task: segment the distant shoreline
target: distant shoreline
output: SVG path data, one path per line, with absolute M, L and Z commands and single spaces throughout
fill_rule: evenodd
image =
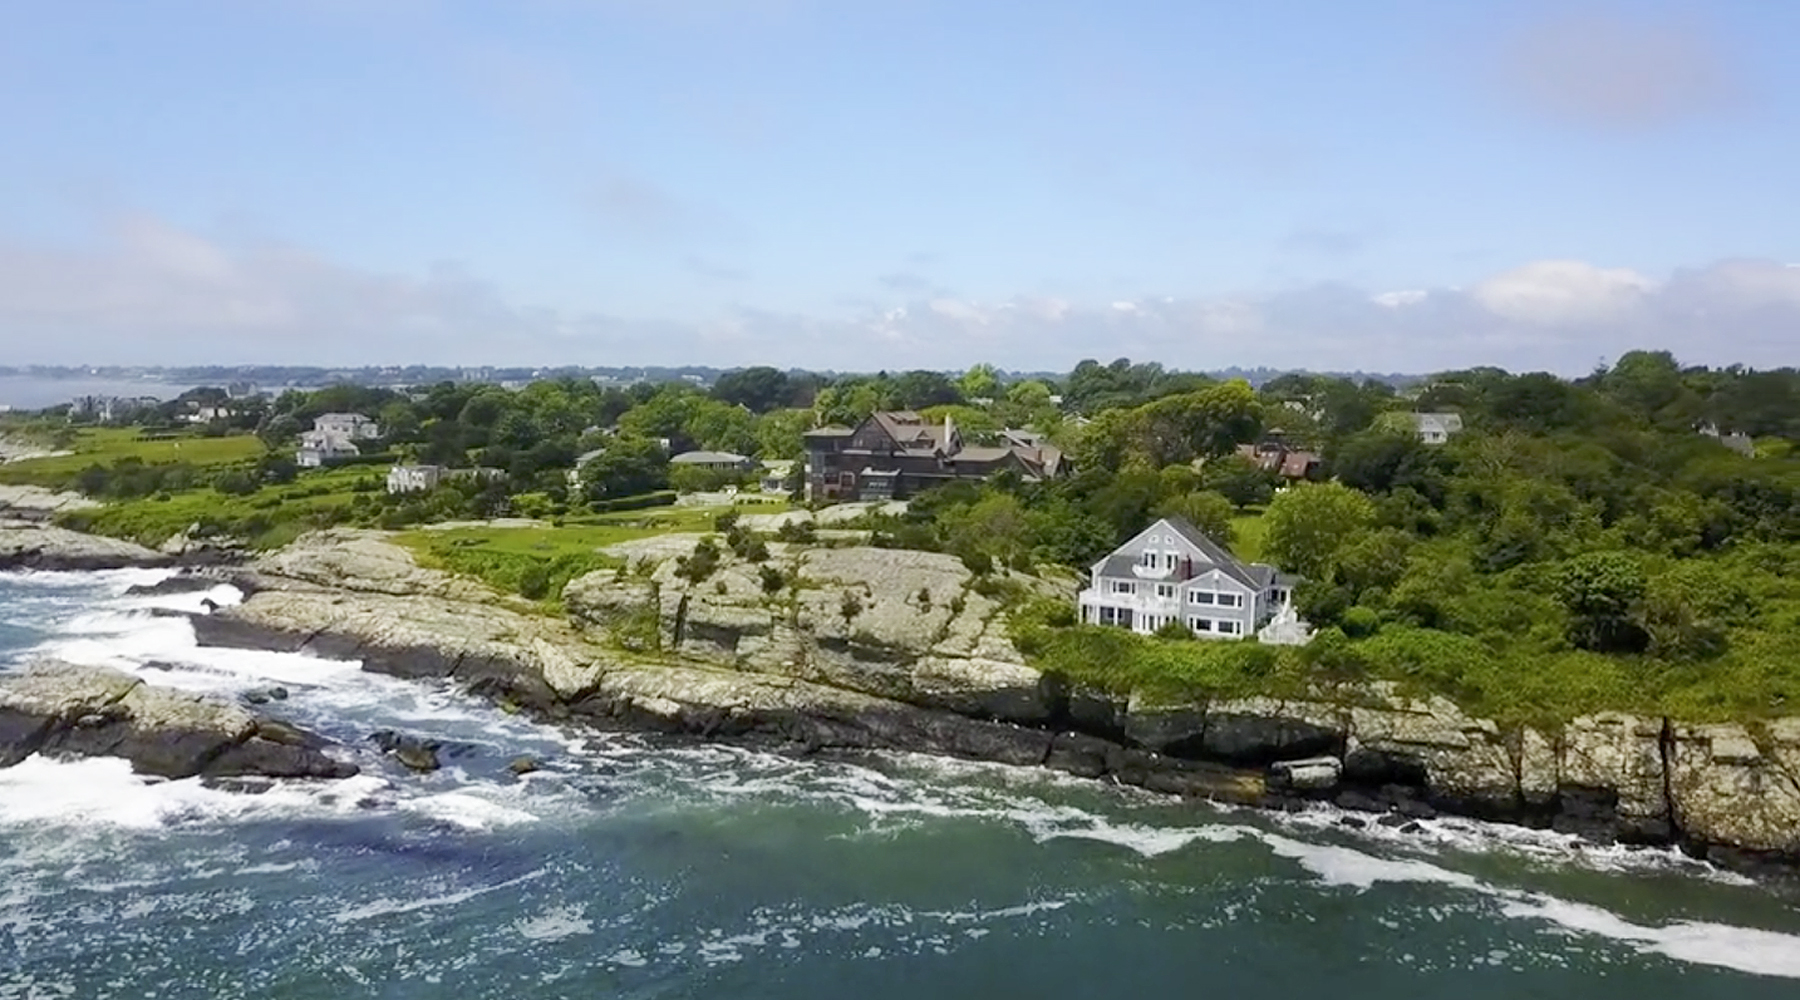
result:
M 16 411 L 31 411 L 66 403 L 83 396 L 117 396 L 121 397 L 154 396 L 164 400 L 173 399 L 196 385 L 99 378 L 24 376 L 0 376 L 0 408 Z

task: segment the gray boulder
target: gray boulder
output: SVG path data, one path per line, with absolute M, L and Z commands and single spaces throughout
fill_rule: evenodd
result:
M 0 766 L 10 766 L 35 753 L 56 756 L 117 756 L 129 760 L 138 772 L 172 778 L 200 775 L 341 778 L 357 774 L 357 768 L 326 753 L 328 742 L 291 726 L 258 715 L 230 702 L 149 685 L 121 671 L 45 660 L 19 673 L 0 675 Z
M 173 557 L 122 540 L 86 534 L 48 525 L 0 527 L 0 570 L 41 570 L 84 571 L 142 567 L 160 567 L 174 564 Z

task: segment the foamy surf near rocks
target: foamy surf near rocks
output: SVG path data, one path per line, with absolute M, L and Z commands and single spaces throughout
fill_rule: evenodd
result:
M 43 660 L 17 673 L 0 675 L 0 767 L 11 766 L 35 754 L 77 757 L 119 757 L 130 761 L 136 772 L 170 778 L 254 776 L 289 778 L 347 778 L 359 772 L 357 766 L 329 755 L 327 741 L 290 725 L 257 714 L 230 702 L 144 683 L 141 679 L 117 670 Z

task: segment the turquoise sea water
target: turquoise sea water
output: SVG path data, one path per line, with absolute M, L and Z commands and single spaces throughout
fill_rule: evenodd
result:
M 1290 817 L 1222 810 L 1040 772 L 906 757 L 826 761 L 540 726 L 440 688 L 364 674 L 353 665 L 286 655 L 195 649 L 189 627 L 122 593 L 155 573 L 0 576 L 0 660 L 16 664 L 37 651 L 134 670 L 155 681 L 229 694 L 279 684 L 292 694 L 275 712 L 364 748 L 370 730 L 396 728 L 449 741 L 445 770 L 416 777 L 361 749 L 364 775 L 338 783 L 282 783 L 258 795 L 135 778 L 120 761 L 28 762 L 0 772 L 0 998 L 79 998 L 1002 997 L 1485 997 L 1788 998 L 1800 996 L 1800 914 L 1792 897 L 1663 853 L 1585 848 L 1559 837 L 1452 820 L 1429 821 L 1419 833 L 1346 828 L 1329 809 Z M 504 765 L 521 752 L 541 757 L 547 770 L 517 780 Z M 197 608 L 201 594 L 159 601 Z

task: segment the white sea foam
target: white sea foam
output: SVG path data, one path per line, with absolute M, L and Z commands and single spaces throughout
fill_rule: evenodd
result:
M 332 914 L 331 920 L 338 923 L 350 923 L 377 917 L 459 905 L 472 899 L 543 877 L 547 873 L 547 869 L 539 869 L 519 877 L 487 886 L 480 886 L 440 895 L 406 900 L 382 898 Z
M 95 591 L 121 597 L 131 586 L 152 585 L 173 575 L 177 571 L 169 569 L 125 568 L 116 570 L 86 571 L 36 570 L 10 571 L 4 574 L 5 581 L 10 584 L 70 590 Z
M 592 922 L 585 917 L 586 906 L 571 906 L 554 908 L 542 914 L 516 922 L 513 926 L 521 936 L 531 941 L 558 941 L 574 936 L 592 934 Z
M 116 758 L 55 761 L 35 755 L 13 767 L 0 770 L 0 825 L 39 828 L 47 824 L 79 830 L 95 827 L 148 830 L 175 824 L 310 815 L 344 815 L 359 809 L 362 802 L 390 791 L 387 782 L 377 777 L 360 776 L 333 782 L 281 783 L 260 795 L 247 795 L 205 786 L 197 779 L 166 781 L 134 774 L 128 761 Z
M 1544 920 L 1563 930 L 1602 937 L 1636 946 L 1640 951 L 1659 954 L 1682 962 L 1720 967 L 1758 975 L 1800 979 L 1800 936 L 1758 929 L 1699 922 L 1678 922 L 1659 927 L 1639 925 L 1598 907 L 1540 895 L 1517 894 L 1502 903 L 1502 911 L 1511 917 Z
M 501 827 L 536 822 L 539 818 L 532 813 L 496 802 L 471 792 L 455 791 L 400 800 L 398 805 L 401 810 L 451 824 L 466 830 L 483 831 Z

